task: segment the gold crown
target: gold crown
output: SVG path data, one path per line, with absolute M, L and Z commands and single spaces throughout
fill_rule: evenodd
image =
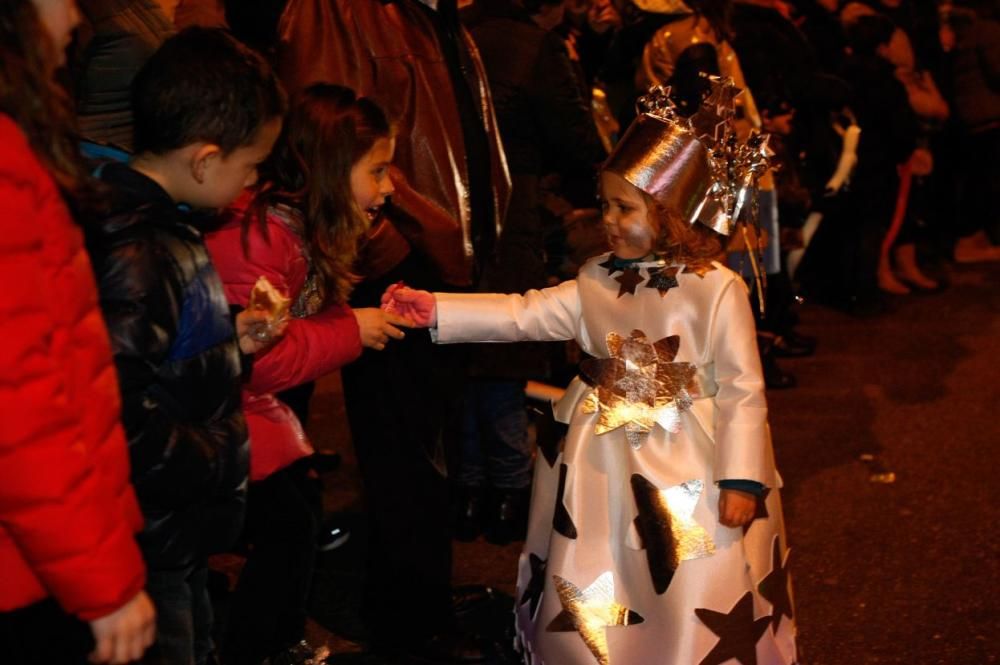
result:
M 767 135 L 754 133 L 744 142 L 737 138 L 734 125 L 736 96 L 741 92 L 729 78 L 710 77 L 711 91 L 695 114 L 688 118 L 679 117 L 669 95 L 669 88 L 653 87 L 638 102 L 639 114 L 606 161 L 605 169 L 617 174 L 650 196 L 667 210 L 677 213 L 690 223 L 700 222 L 725 235 L 729 235 L 755 192 L 758 178 L 766 171 L 771 157 L 767 149 Z

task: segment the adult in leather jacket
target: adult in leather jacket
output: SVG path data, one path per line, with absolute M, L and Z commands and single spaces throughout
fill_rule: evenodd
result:
M 485 73 L 472 39 L 460 25 L 455 0 L 291 0 L 279 24 L 278 71 L 292 93 L 314 82 L 338 83 L 375 100 L 397 125 L 393 199 L 373 226 L 362 252 L 360 271 L 364 279 L 353 291 L 351 306 L 377 306 L 386 287 L 393 282 L 470 288 L 490 261 L 507 204 L 509 181 Z M 480 650 L 452 629 L 451 554 L 444 444 L 452 442 L 457 426 L 465 363 L 459 350 L 434 347 L 425 331 L 413 331 L 378 354 L 368 351 L 343 371 L 345 402 L 366 494 L 370 536 L 365 608 L 375 649 L 414 652 L 435 663 L 482 658 Z
M 79 5 L 85 20 L 77 35 L 77 56 L 73 65 L 77 116 L 81 135 L 86 139 L 100 143 L 110 143 L 128 150 L 132 148 L 132 111 L 129 93 L 132 80 L 139 69 L 167 37 L 174 33 L 174 24 L 159 0 L 79 0 Z
M 241 409 L 241 358 L 223 288 L 190 214 L 181 211 L 158 184 L 123 164 L 107 164 L 100 178 L 113 188 L 112 211 L 105 220 L 88 231 L 88 244 L 100 290 L 100 302 L 111 338 L 122 398 L 122 416 L 131 455 L 131 476 L 146 522 L 138 540 L 150 569 L 177 569 L 196 562 L 208 553 L 231 545 L 241 528 L 248 468 L 246 423 Z
M 396 191 L 381 220 L 373 228 L 364 253 L 364 277 L 382 276 L 412 251 L 428 258 L 438 278 L 447 285 L 463 287 L 473 284 L 475 263 L 487 259 L 506 212 L 510 189 L 509 176 L 484 69 L 472 37 L 456 23 L 455 0 L 423 3 L 413 0 L 291 0 L 280 21 L 277 69 L 291 94 L 314 82 L 337 83 L 376 100 L 394 121 L 398 131 L 393 182 Z M 456 84 L 447 52 L 453 48 L 463 80 Z M 473 107 L 476 117 L 472 123 L 463 117 L 462 105 Z M 488 166 L 488 174 L 476 172 Z

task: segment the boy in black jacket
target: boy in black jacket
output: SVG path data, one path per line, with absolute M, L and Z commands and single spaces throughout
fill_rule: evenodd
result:
M 256 180 L 256 167 L 267 156 L 280 130 L 286 100 L 277 80 L 263 59 L 221 31 L 191 28 L 167 40 L 139 72 L 132 86 L 136 154 L 129 164 L 105 165 L 100 177 L 112 190 L 112 213 L 89 234 L 88 243 L 99 285 L 101 304 L 110 334 L 122 395 L 122 416 L 129 442 L 132 479 L 146 522 L 139 540 L 149 571 L 148 591 L 157 607 L 157 642 L 142 662 L 182 665 L 206 663 L 210 649 L 211 611 L 205 587 L 207 554 L 230 546 L 241 529 L 247 473 L 247 431 L 241 408 L 241 353 L 249 355 L 265 346 L 249 333 L 263 315 L 246 310 L 236 315 L 234 324 L 221 282 L 210 261 L 201 236 L 197 211 L 223 208 Z

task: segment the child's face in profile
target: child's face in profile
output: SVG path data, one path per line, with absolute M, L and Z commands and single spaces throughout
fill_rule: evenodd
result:
M 642 192 L 619 175 L 604 170 L 601 174 L 601 185 L 603 220 L 605 230 L 611 250 L 618 257 L 624 259 L 642 258 L 651 253 L 656 237 L 656 230 L 650 220 L 647 202 Z
M 273 118 L 260 127 L 251 143 L 237 148 L 228 154 L 218 151 L 205 158 L 204 163 L 195 168 L 202 169 L 197 190 L 184 201 L 198 208 L 220 209 L 229 205 L 241 194 L 244 189 L 253 185 L 257 179 L 257 168 L 267 158 L 281 130 L 282 122 L 281 118 Z
M 373 220 L 381 207 L 394 190 L 389 174 L 389 167 L 392 162 L 396 139 L 383 137 L 376 140 L 371 149 L 352 166 L 350 178 L 353 196 L 359 208 L 368 215 L 369 220 Z

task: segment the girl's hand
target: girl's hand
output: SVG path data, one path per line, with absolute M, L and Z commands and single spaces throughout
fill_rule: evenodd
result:
M 288 324 L 287 316 L 274 322 L 269 312 L 261 309 L 245 309 L 236 315 L 236 328 L 239 347 L 244 354 L 252 355 L 274 344 L 284 333 Z
M 404 339 L 405 333 L 395 326 L 414 327 L 414 323 L 408 318 L 397 313 L 376 308 L 361 308 L 352 310 L 359 327 L 362 345 L 367 348 L 378 350 L 383 350 L 390 338 L 397 339 Z
M 750 522 L 756 513 L 757 503 L 757 497 L 750 493 L 731 489 L 724 489 L 720 491 L 719 508 L 719 519 L 721 524 L 728 527 L 740 527 Z
M 147 594 L 143 590 L 124 605 L 110 614 L 89 622 L 96 646 L 88 658 L 91 663 L 102 664 L 124 665 L 140 659 L 147 648 L 153 643 L 155 636 L 155 609 Z
M 382 308 L 388 312 L 394 312 L 407 317 L 416 327 L 436 327 L 437 323 L 436 306 L 436 300 L 430 292 L 412 289 L 399 282 L 390 286 L 382 296 Z

